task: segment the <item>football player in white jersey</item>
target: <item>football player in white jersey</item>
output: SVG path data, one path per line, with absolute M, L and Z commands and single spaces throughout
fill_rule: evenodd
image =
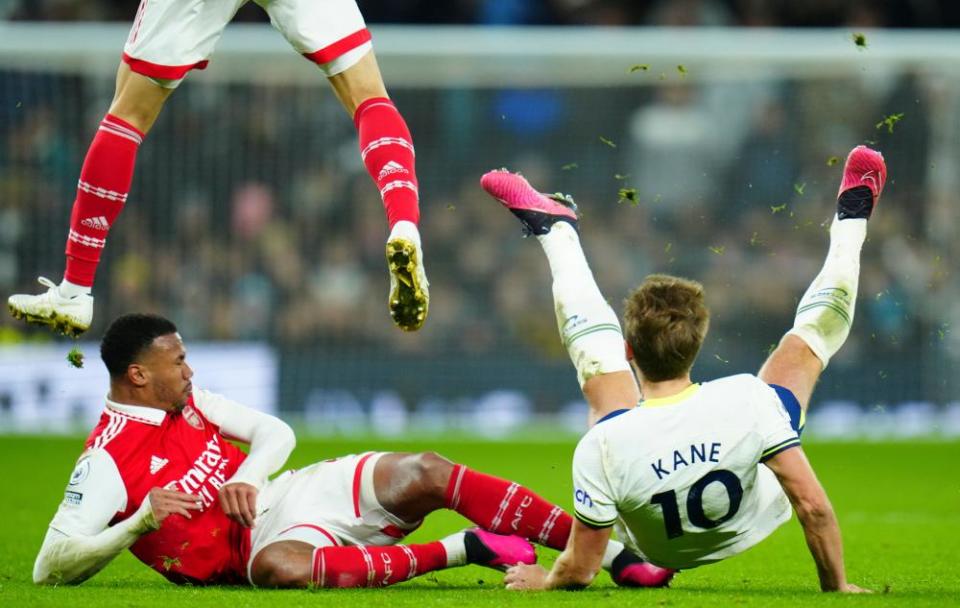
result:
M 518 175 L 499 170 L 484 175 L 481 186 L 520 219 L 526 232 L 538 236 L 550 266 L 558 325 L 590 408 L 590 429 L 577 445 L 573 465 L 575 521 L 569 542 L 549 572 L 536 565 L 513 567 L 504 582 L 512 589 L 580 588 L 591 584 L 613 529 L 628 548 L 664 570 L 659 582 L 666 585 L 675 571 L 719 561 L 753 547 L 789 519 L 792 504 L 804 531 L 824 591 L 865 592 L 846 580 L 840 529 L 831 505 L 799 443 L 805 414 L 817 378 L 849 334 L 857 292 L 860 255 L 868 220 L 885 183 L 886 169 L 880 153 L 860 145 L 848 155 L 830 234 L 830 247 L 823 267 L 799 303 L 794 324 L 758 372 L 693 383 L 690 372 L 708 328 L 709 315 L 700 283 L 666 275 L 651 275 L 625 300 L 624 331 L 594 281 L 579 241 L 576 208 L 568 196 L 540 194 Z

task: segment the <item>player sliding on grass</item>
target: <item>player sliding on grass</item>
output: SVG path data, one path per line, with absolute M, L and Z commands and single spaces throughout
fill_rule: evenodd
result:
M 664 568 L 677 571 L 715 562 L 750 549 L 790 518 L 791 503 L 803 528 L 824 591 L 863 592 L 846 580 L 840 531 L 834 512 L 799 443 L 804 417 L 816 380 L 849 334 L 858 286 L 859 260 L 869 218 L 884 185 L 887 172 L 881 154 L 860 145 L 847 157 L 825 264 L 799 303 L 794 325 L 755 376 L 748 373 L 695 384 L 689 375 L 706 333 L 709 317 L 700 283 L 664 275 L 651 275 L 625 300 L 625 335 L 594 281 L 578 238 L 576 208 L 568 197 L 540 195 L 521 176 L 497 170 L 483 176 L 482 186 L 520 219 L 526 232 L 537 236 L 550 264 L 558 325 L 590 407 L 591 428 L 577 445 L 573 464 L 575 521 L 568 545 L 549 572 L 533 564 L 509 569 L 505 583 L 512 589 L 580 588 L 590 584 L 599 568 L 612 528 L 635 553 Z
M 66 245 L 66 269 L 59 286 L 42 276 L 38 281 L 49 289 L 40 295 L 13 294 L 7 304 L 14 317 L 49 326 L 74 337 L 89 329 L 93 315 L 92 285 L 107 235 L 128 199 L 138 148 L 159 115 L 165 101 L 191 69 L 204 69 L 224 28 L 246 0 L 181 0 L 170 2 L 141 2 L 118 69 L 114 99 L 90 146 L 81 170 Z M 276 0 L 258 1 L 294 49 L 321 67 L 346 111 L 352 116 L 358 132 L 361 158 L 380 192 L 391 231 L 385 246 L 391 281 L 388 303 L 392 319 L 401 329 L 409 331 L 420 329 L 427 315 L 429 297 L 418 230 L 419 206 L 413 142 L 405 121 L 388 96 L 371 46 L 371 38 L 355 0 Z
M 175 583 L 210 584 L 250 584 L 272 587 L 358 587 L 390 585 L 431 571 L 472 563 L 497 568 L 536 561 L 529 540 L 560 550 L 567 544 L 573 517 L 518 484 L 480 473 L 431 453 L 368 453 L 329 460 L 265 481 L 284 464 L 296 442 L 292 430 L 280 420 L 192 386 L 192 374 L 180 336 L 171 321 L 152 315 L 125 315 L 111 325 L 101 342 L 101 355 L 112 377 L 104 412 L 76 466 L 35 563 L 33 581 L 46 584 L 79 583 L 92 576 L 125 549 Z M 451 508 L 480 527 L 425 544 L 396 545 L 431 512 Z M 661 572 L 611 541 L 602 559 L 620 585 L 644 586 Z M 228 438 L 250 444 L 249 456 L 242 453 Z

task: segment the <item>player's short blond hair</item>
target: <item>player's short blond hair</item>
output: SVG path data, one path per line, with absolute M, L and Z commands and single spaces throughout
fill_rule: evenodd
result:
M 709 312 L 704 301 L 704 287 L 698 282 L 668 275 L 656 274 L 648 276 L 625 300 L 624 317 L 625 338 L 633 353 L 634 360 L 646 380 L 657 382 L 683 377 L 691 369 L 707 333 L 709 324 Z

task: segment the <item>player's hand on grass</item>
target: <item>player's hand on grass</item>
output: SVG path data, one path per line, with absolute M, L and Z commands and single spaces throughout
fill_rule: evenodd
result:
M 169 515 L 178 514 L 191 519 L 190 511 L 196 511 L 202 509 L 202 504 L 196 496 L 178 491 L 156 487 L 151 489 L 148 495 L 153 515 L 158 525 L 162 523 Z
M 246 527 L 253 528 L 256 516 L 256 499 L 258 492 L 257 488 L 252 485 L 240 482 L 226 484 L 220 489 L 219 498 L 221 506 L 225 514 L 233 520 Z
M 516 590 L 541 590 L 545 588 L 548 571 L 541 566 L 535 564 L 531 565 L 516 565 L 508 569 L 504 581 L 507 589 Z
M 865 594 L 873 593 L 873 591 L 868 589 L 858 587 L 858 586 L 849 583 L 845 583 L 839 590 L 839 592 L 844 593 L 867 593 Z

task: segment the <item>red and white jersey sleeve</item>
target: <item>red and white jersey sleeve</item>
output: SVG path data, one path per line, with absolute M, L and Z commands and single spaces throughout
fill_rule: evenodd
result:
M 52 529 L 66 536 L 92 536 L 106 529 L 115 516 L 127 508 L 127 492 L 116 464 L 108 452 L 102 449 L 93 449 L 84 453 L 78 461 L 66 487 L 64 497 L 50 525 Z
M 222 435 L 251 445 L 247 457 L 227 483 L 247 483 L 258 488 L 262 487 L 268 476 L 281 468 L 295 446 L 295 437 L 291 428 L 278 418 L 235 402 L 221 395 L 198 389 L 193 392 L 194 404 L 207 419 L 218 426 Z
M 157 523 L 148 503 L 144 503 L 135 513 L 111 526 L 110 522 L 128 505 L 128 494 L 115 460 L 104 449 L 94 449 L 84 453 L 78 461 L 65 492 L 64 498 L 48 529 L 34 564 L 33 581 L 39 584 L 79 583 L 94 575 L 122 551 L 130 547 L 144 534 L 156 529 Z

